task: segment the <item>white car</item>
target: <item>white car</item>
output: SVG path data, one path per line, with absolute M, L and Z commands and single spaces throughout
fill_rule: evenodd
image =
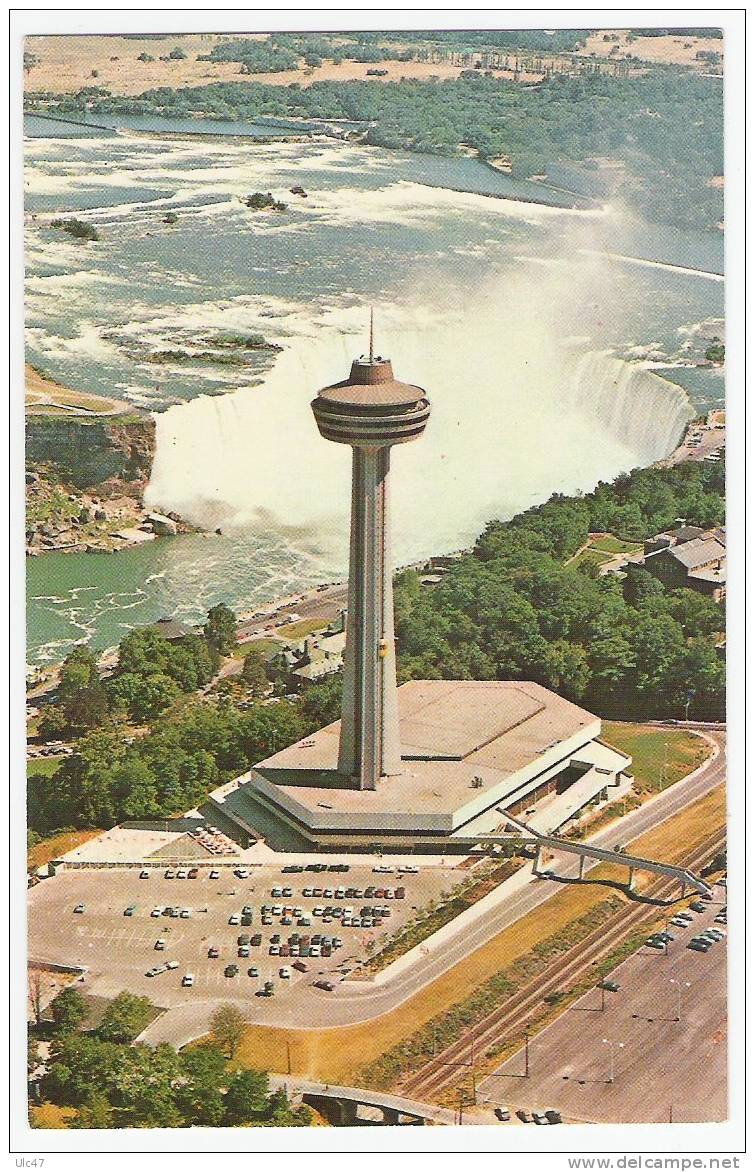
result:
M 176 879 L 186 879 L 188 874 L 187 870 L 182 868 L 182 869 L 177 870 L 176 875 Z
M 192 913 L 191 914 L 191 909 L 185 908 L 180 911 L 180 918 L 190 918 Z
M 313 915 L 316 917 L 321 917 L 323 914 L 325 909 L 324 905 L 316 905 L 313 909 Z
M 150 879 L 150 871 L 146 869 L 141 870 L 139 878 L 142 879 Z
M 228 925 L 236 926 L 240 925 L 241 919 L 240 914 L 233 913 L 229 918 Z
M 195 978 L 194 974 L 190 973 L 186 973 L 182 979 L 182 987 L 193 987 L 195 982 Z
M 233 872 L 238 878 L 245 879 L 249 877 L 250 873 L 248 869 L 244 868 L 238 868 Z
M 382 874 L 386 874 L 393 873 L 394 869 L 392 866 L 386 865 L 378 865 L 372 868 L 373 873 Z
M 279 977 L 282 979 L 289 979 L 291 976 L 291 970 L 288 966 L 284 966 L 279 969 Z
M 151 916 L 153 918 L 159 918 L 162 914 L 165 909 L 161 906 L 157 906 L 152 909 Z
M 176 970 L 179 966 L 179 962 L 176 960 L 170 960 L 166 962 L 165 967 L 166 970 Z
M 215 880 L 220 878 L 220 873 L 217 869 L 212 869 L 209 874 L 209 878 Z
M 419 867 L 414 865 L 410 865 L 406 864 L 398 868 L 398 874 L 419 874 Z

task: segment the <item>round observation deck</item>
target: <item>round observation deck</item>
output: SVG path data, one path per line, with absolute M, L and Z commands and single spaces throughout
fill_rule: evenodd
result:
M 358 358 L 353 362 L 348 379 L 321 390 L 311 405 L 321 434 L 328 440 L 363 447 L 379 447 L 408 442 L 420 436 L 424 430 L 430 413 L 429 399 L 422 388 L 395 380 L 391 363 L 387 358 Z

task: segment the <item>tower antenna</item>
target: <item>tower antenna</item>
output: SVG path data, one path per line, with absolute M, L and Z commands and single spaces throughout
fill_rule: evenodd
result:
M 369 346 L 369 360 L 371 364 L 373 362 L 374 346 L 374 311 L 371 306 L 370 313 L 370 323 Z

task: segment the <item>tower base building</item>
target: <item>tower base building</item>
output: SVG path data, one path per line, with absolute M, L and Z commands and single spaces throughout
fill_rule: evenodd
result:
M 554 831 L 597 797 L 611 797 L 627 778 L 632 760 L 600 741 L 601 719 L 534 682 L 412 681 L 397 689 L 401 746 L 401 772 L 381 779 L 374 790 L 356 789 L 338 769 L 340 720 L 270 757 L 213 796 L 219 810 L 246 829 L 258 822 L 260 806 L 313 849 L 465 851 L 478 836 L 504 832 L 507 812 L 523 817 L 536 829 Z

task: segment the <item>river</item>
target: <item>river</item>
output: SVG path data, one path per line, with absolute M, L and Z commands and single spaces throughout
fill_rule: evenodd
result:
M 658 458 L 673 447 L 694 408 L 722 402 L 723 378 L 688 363 L 723 312 L 722 235 L 645 225 L 621 205 L 572 207 L 564 193 L 502 175 L 471 159 L 442 159 L 322 141 L 267 143 L 83 132 L 83 137 L 41 137 L 33 124 L 26 142 L 27 272 L 27 358 L 64 383 L 127 400 L 157 414 L 157 454 L 147 498 L 224 534 L 163 539 L 115 555 L 49 554 L 27 561 L 28 662 L 59 660 L 78 638 L 111 647 L 130 628 L 169 613 L 197 620 L 218 600 L 242 608 L 345 571 L 349 459 L 317 436 L 307 403 L 319 386 L 346 376 L 351 357 L 365 348 L 368 306 L 375 307 L 378 349 L 391 355 L 397 376 L 428 387 L 434 414 L 423 442 L 395 455 L 396 553 L 399 561 L 467 544 L 490 516 L 507 516 L 558 491 L 589 490 L 598 480 Z M 283 351 L 255 353 L 243 367 L 216 364 L 205 357 L 219 333 L 261 333 Z M 95 224 L 100 240 L 83 246 L 49 228 L 50 214 L 72 213 Z M 289 205 L 286 213 L 250 212 L 240 198 L 254 190 L 269 191 Z M 149 361 L 157 351 L 186 351 L 181 363 Z M 179 216 L 173 227 L 163 223 L 167 210 Z M 307 199 L 289 192 L 303 185 Z

